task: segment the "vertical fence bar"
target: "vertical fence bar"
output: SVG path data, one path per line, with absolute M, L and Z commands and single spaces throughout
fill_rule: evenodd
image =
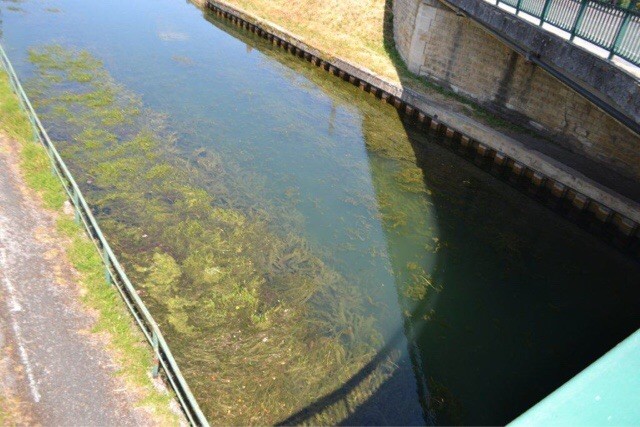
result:
M 152 377 L 157 378 L 159 374 L 160 366 L 159 342 L 158 336 L 154 328 L 152 336 L 152 345 L 154 354 L 154 358 L 152 372 Z
M 516 5 L 516 9 L 515 14 L 518 15 L 521 6 L 522 0 L 518 0 Z
M 75 222 L 80 225 L 81 220 L 80 215 L 79 196 L 77 192 L 72 188 L 73 196 L 73 205 L 75 218 Z
M 618 29 L 608 57 L 609 61 L 613 58 L 617 51 L 620 46 L 620 44 L 624 38 L 631 19 L 631 13 L 627 10 L 623 19 Z
M 543 25 L 549 10 L 552 0 L 545 0 L 545 1 L 541 14 L 540 20 L 540 24 L 538 25 L 542 26 Z
M 51 150 L 47 150 L 50 161 L 51 171 L 55 176 L 57 174 L 57 170 L 55 158 Z
M 588 5 L 589 1 L 590 0 L 582 0 L 581 5 L 573 25 L 571 32 L 570 40 L 573 41 L 578 30 L 582 22 L 584 15 L 584 13 Z
M 103 249 L 103 257 L 105 268 L 105 278 L 106 282 L 110 285 L 113 284 L 112 277 L 110 270 L 111 260 L 108 252 L 106 246 L 104 246 Z

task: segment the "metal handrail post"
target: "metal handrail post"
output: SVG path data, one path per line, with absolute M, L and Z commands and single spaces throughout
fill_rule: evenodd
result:
M 573 26 L 571 32 L 570 40 L 573 41 L 580 25 L 581 25 L 585 11 L 589 2 L 589 0 L 582 0 L 580 8 Z
M 515 11 L 516 16 L 517 16 L 520 10 L 522 0 L 518 0 L 516 6 L 516 13 Z
M 542 26 L 543 25 L 551 5 L 552 0 L 545 0 L 540 19 L 540 24 L 538 25 Z
M 631 19 L 631 13 L 627 10 L 623 19 L 621 22 L 614 39 L 614 42 L 610 50 L 608 58 L 610 61 L 614 57 L 625 35 Z

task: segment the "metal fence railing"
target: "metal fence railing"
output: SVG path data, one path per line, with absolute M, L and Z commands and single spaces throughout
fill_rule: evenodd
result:
M 170 385 L 174 392 L 184 413 L 191 425 L 209 427 L 208 423 L 183 376 L 157 324 L 140 298 L 113 252 L 99 226 L 77 184 L 49 137 L 30 102 L 2 46 L 0 46 L 0 61 L 2 66 L 7 73 L 13 90 L 16 94 L 22 107 L 30 120 L 36 140 L 44 146 L 50 159 L 53 171 L 60 180 L 74 208 L 77 221 L 82 224 L 101 255 L 104 263 L 106 280 L 116 288 L 148 341 L 152 346 L 156 362 L 152 375 L 157 376 L 160 368 L 162 368 Z
M 594 44 L 609 52 L 609 59 L 618 56 L 640 67 L 640 0 L 607 1 L 595 0 L 489 0 L 497 5 L 501 3 L 516 8 L 516 14 L 524 12 L 540 20 L 540 26 L 546 23 L 569 33 L 570 40 L 578 37 Z

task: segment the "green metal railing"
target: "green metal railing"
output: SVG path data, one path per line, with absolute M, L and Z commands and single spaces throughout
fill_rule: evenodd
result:
M 640 67 L 640 0 L 627 0 L 618 4 L 596 0 L 495 0 L 496 5 L 503 3 L 516 9 L 516 15 L 521 11 L 540 19 L 540 26 L 546 23 L 570 33 L 570 41 L 577 37 L 588 41 L 604 49 L 609 52 L 609 59 L 618 56 Z
M 157 324 L 140 298 L 113 252 L 99 226 L 78 186 L 45 130 L 27 96 L 2 46 L 0 46 L 0 60 L 2 66 L 9 76 L 10 83 L 31 123 L 35 139 L 44 146 L 51 162 L 52 170 L 60 180 L 74 208 L 76 221 L 82 224 L 102 257 L 105 267 L 105 273 L 106 281 L 117 289 L 129 310 L 153 349 L 155 360 L 153 372 L 154 377 L 158 375 L 160 368 L 162 368 L 168 381 L 174 392 L 184 413 L 191 425 L 209 427 L 208 423 L 183 376 Z
M 640 408 L 638 391 L 640 386 L 640 330 L 638 330 L 555 391 L 509 424 L 508 427 L 567 426 L 637 426 L 640 421 Z

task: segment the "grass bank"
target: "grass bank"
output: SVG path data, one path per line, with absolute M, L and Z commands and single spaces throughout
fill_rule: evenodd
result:
M 52 172 L 49 160 L 44 148 L 39 144 L 35 143 L 29 122 L 9 84 L 9 79 L 5 72 L 0 72 L 0 131 L 12 139 L 18 142 L 20 154 L 20 169 L 28 186 L 39 194 L 46 209 L 50 210 L 56 219 L 56 233 L 65 243 L 64 250 L 72 266 L 77 270 L 79 283 L 83 291 L 82 301 L 88 309 L 97 314 L 93 332 L 108 335 L 108 349 L 120 369 L 118 373 L 139 400 L 134 405 L 145 407 L 150 413 L 154 424 L 167 425 L 177 425 L 179 420 L 169 407 L 171 396 L 155 388 L 149 375 L 152 367 L 153 356 L 142 335 L 138 330 L 115 290 L 105 284 L 104 269 L 101 258 L 81 227 L 62 211 L 66 197 L 61 184 Z
M 392 23 L 385 22 L 385 7 L 391 8 L 391 2 L 384 0 L 224 0 L 229 4 L 237 6 L 248 12 L 266 19 L 285 28 L 299 36 L 306 42 L 320 49 L 360 64 L 383 76 L 399 82 L 402 71 L 396 68 L 394 58 L 388 50 L 389 42 L 393 45 L 393 40 L 385 40 L 384 27 Z

